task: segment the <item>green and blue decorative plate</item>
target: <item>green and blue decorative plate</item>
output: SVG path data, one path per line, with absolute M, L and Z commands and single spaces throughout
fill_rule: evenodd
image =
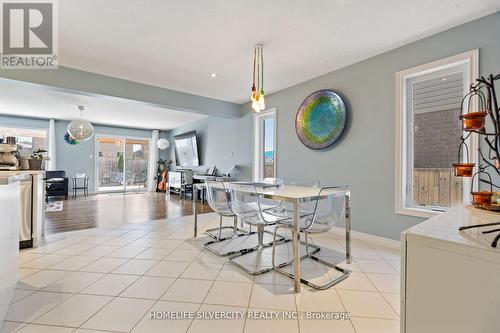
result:
M 347 112 L 345 104 L 342 98 L 339 94 L 332 90 L 325 89 L 314 92 L 305 99 L 300 106 L 297 113 L 295 125 L 297 134 L 301 142 L 309 148 L 317 150 L 325 148 L 331 145 L 341 136 L 346 124 Z
M 71 136 L 67 131 L 64 136 L 64 138 L 65 142 L 71 145 L 75 145 L 79 144 L 79 141 L 78 141 Z

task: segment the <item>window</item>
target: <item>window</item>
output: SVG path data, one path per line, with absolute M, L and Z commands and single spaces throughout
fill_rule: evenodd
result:
M 452 164 L 466 157 L 458 155 L 462 127 L 459 118 L 461 101 L 478 72 L 478 50 L 468 52 L 396 73 L 396 212 L 401 214 L 424 217 L 429 217 L 446 210 L 450 207 L 464 203 L 470 190 L 470 179 L 455 177 Z M 468 145 L 474 147 L 478 144 L 472 140 Z M 471 156 L 471 160 L 476 160 L 475 156 Z
M 254 115 L 254 181 L 260 181 L 264 178 L 276 178 L 276 109 L 271 109 Z
M 48 150 L 47 130 L 32 129 L 20 128 L 0 127 L 0 139 L 6 140 L 7 137 L 16 137 L 16 142 L 20 148 L 20 152 L 21 156 L 27 157 L 33 153 L 37 149 L 41 149 Z

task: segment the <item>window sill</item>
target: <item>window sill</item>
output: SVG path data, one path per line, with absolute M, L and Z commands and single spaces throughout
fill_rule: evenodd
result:
M 397 209 L 396 210 L 396 214 L 410 216 L 424 218 L 430 218 L 440 214 L 445 213 L 445 211 L 436 211 L 428 209 L 412 208 L 406 207 L 402 207 Z

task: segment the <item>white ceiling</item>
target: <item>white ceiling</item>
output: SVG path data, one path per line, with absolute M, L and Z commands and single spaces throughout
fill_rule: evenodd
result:
M 205 115 L 156 107 L 142 102 L 106 96 L 79 93 L 18 81 L 0 79 L 0 89 L 2 93 L 0 99 L 0 114 L 48 119 L 72 120 L 81 116 L 77 106 L 83 104 L 86 108 L 82 116 L 95 124 L 118 126 L 130 128 L 159 129 L 167 130 L 176 128 L 206 117 Z
M 133 0 L 73 0 L 59 2 L 59 57 L 61 65 L 214 98 L 240 103 L 248 100 L 251 83 L 252 50 L 255 43 L 263 42 L 265 57 L 265 86 L 267 93 L 277 91 L 400 46 L 494 12 L 500 9 L 500 0 L 249 0 L 151 0 L 147 1 Z M 209 75 L 213 72 L 218 73 L 215 79 Z

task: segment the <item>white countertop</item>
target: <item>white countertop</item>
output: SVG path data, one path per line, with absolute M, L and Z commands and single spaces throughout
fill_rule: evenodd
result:
M 455 252 L 497 262 L 500 263 L 500 247 L 495 248 L 491 247 L 491 243 L 496 234 L 483 235 L 482 231 L 500 228 L 500 226 L 477 228 L 470 229 L 462 231 L 457 231 L 460 226 L 480 224 L 496 222 L 500 222 L 500 214 L 476 209 L 470 206 L 465 207 L 455 207 L 444 213 L 435 216 L 405 231 L 407 242 L 411 242 Z
M 4 170 L 0 171 L 0 176 L 3 175 L 8 175 L 25 174 L 39 174 L 44 175 L 46 171 L 44 170 Z
M 30 178 L 28 174 L 0 174 L 0 185 L 8 185 L 18 181 L 19 181 Z

